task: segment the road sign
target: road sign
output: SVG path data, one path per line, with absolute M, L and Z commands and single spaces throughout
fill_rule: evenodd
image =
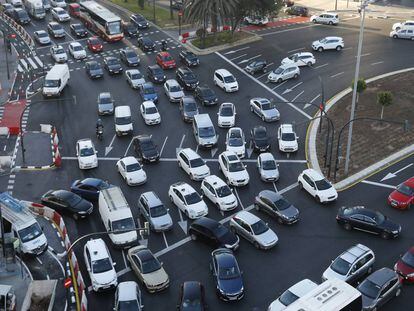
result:
M 15 39 L 16 38 L 16 34 L 14 33 L 12 33 L 8 35 L 9 39 Z
M 64 287 L 67 288 L 71 287 L 72 283 L 72 279 L 70 278 L 66 278 L 64 282 Z

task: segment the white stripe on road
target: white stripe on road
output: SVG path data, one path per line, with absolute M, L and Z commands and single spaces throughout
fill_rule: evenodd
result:
M 24 59 L 21 59 L 20 61 L 25 69 L 26 71 L 28 69 L 28 65 Z
M 325 64 L 314 67 L 314 69 L 319 69 L 329 65 L 329 63 L 325 63 Z
M 165 139 L 163 144 L 161 148 L 159 156 L 161 157 L 165 146 L 168 139 L 168 135 Z
M 250 61 L 261 56 L 261 54 L 260 54 L 258 55 L 257 55 L 248 59 L 243 60 L 237 63 L 240 64 L 245 63 Z
M 243 54 L 234 58 L 230 59 L 232 61 L 245 56 L 248 54 Z
M 30 58 L 27 58 L 28 61 L 33 69 L 37 69 L 38 68 L 34 61 L 29 57 Z
M 371 55 L 371 53 L 366 53 L 364 54 L 359 55 L 362 57 Z M 356 55 L 355 58 L 357 57 Z
M 288 80 L 285 80 L 285 81 L 272 88 L 272 90 L 274 90 L 278 88 L 288 82 Z
M 304 92 L 304 90 L 301 91 L 301 92 L 292 99 L 292 102 L 295 102 Z
M 392 185 L 386 184 L 366 180 L 362 180 L 364 181 L 361 181 L 361 183 L 364 183 L 372 185 L 386 188 L 394 189 L 397 187 Z
M 305 49 L 305 47 L 301 47 L 303 48 L 299 48 L 291 50 L 287 52 L 288 54 L 293 52 L 300 51 Z
M 43 62 L 38 58 L 40 57 L 34 56 L 34 58 L 37 62 L 39 65 L 39 67 L 43 67 Z
M 238 193 L 237 188 L 233 188 L 235 194 L 239 202 L 242 209 L 244 210 L 244 206 L 240 198 Z
M 381 61 L 372 63 L 370 64 L 373 66 L 384 63 L 384 61 Z
M 322 95 L 320 94 L 317 95 L 309 102 L 312 103 Z
M 341 72 L 330 76 L 330 78 L 334 78 L 339 76 L 345 73 L 343 72 Z
M 310 25 L 302 27 L 292 28 L 278 31 L 272 32 L 261 34 L 261 36 L 265 36 L 281 33 L 292 31 L 308 28 L 317 26 L 314 24 L 312 25 Z
M 20 64 L 19 63 L 17 68 L 19 72 L 23 72 L 24 71 Z

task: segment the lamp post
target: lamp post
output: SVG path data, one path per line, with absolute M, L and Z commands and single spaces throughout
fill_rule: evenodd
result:
M 357 92 L 357 85 L 359 77 L 360 65 L 361 56 L 363 39 L 364 27 L 365 16 L 366 8 L 368 4 L 366 0 L 364 0 L 361 4 L 362 15 L 361 19 L 359 37 L 357 56 L 355 74 L 354 80 L 354 84 L 352 96 L 352 104 L 351 108 L 349 130 L 346 150 L 345 167 L 345 174 L 348 174 L 349 169 L 349 165 L 351 146 L 352 142 L 353 122 L 351 122 L 355 117 L 356 98 Z
M 178 13 L 178 17 L 179 29 L 179 37 L 181 34 L 181 21 L 183 13 L 183 12 L 181 9 Z

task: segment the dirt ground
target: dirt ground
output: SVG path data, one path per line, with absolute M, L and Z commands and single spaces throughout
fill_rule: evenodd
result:
M 413 71 L 374 81 L 368 84 L 366 89 L 360 96 L 356 111 L 355 118 L 367 117 L 381 119 L 381 107 L 377 102 L 377 93 L 383 91 L 390 91 L 393 96 L 393 104 L 384 108 L 383 122 L 366 120 L 357 120 L 353 122 L 353 133 L 348 176 L 355 173 L 409 145 L 414 143 L 414 132 L 413 128 L 414 118 L 414 71 Z M 328 112 L 328 116 L 334 122 L 335 132 L 331 165 L 331 179 L 333 179 L 339 130 L 349 121 L 352 97 L 352 92 L 335 104 Z M 341 136 L 339 158 L 339 168 L 337 172 L 336 181 L 345 178 L 344 171 L 347 138 L 349 126 L 346 126 L 343 131 Z M 324 165 L 325 143 L 328 123 L 324 119 L 321 134 L 318 134 L 316 144 L 319 163 L 322 169 Z M 385 120 L 396 121 L 402 123 L 407 119 L 412 127 L 409 131 L 404 131 L 404 124 L 394 124 L 385 122 Z

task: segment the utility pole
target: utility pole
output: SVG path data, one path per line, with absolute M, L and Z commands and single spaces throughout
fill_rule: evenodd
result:
M 352 96 L 352 103 L 350 116 L 349 120 L 353 120 L 355 117 L 356 95 L 357 95 L 357 85 L 359 77 L 360 64 L 362 48 L 364 28 L 364 24 L 366 8 L 368 5 L 366 0 L 361 4 L 361 8 L 362 13 L 360 27 L 358 47 L 356 65 L 355 71 L 354 84 Z M 351 148 L 352 139 L 353 125 L 352 121 L 349 126 L 349 130 L 347 143 L 344 172 L 347 176 L 349 169 L 349 164 Z

